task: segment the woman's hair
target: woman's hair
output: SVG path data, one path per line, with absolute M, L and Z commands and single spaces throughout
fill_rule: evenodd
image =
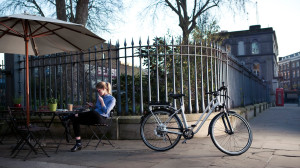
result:
M 106 89 L 108 94 L 111 94 L 111 84 L 108 82 L 99 82 L 98 84 L 97 82 L 96 88 L 99 89 Z

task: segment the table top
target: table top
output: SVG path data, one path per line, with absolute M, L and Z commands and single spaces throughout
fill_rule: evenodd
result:
M 41 110 L 33 111 L 36 113 L 54 113 L 59 115 L 63 114 L 67 114 L 82 113 L 91 111 L 88 109 L 83 109 L 82 108 L 78 109 L 75 109 L 72 111 L 67 110 L 69 109 L 57 109 L 56 111 L 44 110 L 45 109 Z

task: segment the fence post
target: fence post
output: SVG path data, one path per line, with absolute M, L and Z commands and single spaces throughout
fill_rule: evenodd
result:
M 119 41 L 117 41 L 116 44 L 116 56 L 117 72 L 117 103 L 118 111 L 117 111 L 119 115 L 121 112 L 121 96 L 120 81 L 120 65 L 119 50 Z
M 143 105 L 143 85 L 142 81 L 143 83 L 142 76 L 143 78 L 142 65 L 142 60 L 141 45 L 141 39 L 140 37 L 139 44 L 139 53 L 140 69 L 140 115 L 143 115 L 144 108 Z
M 151 102 L 151 82 L 150 84 L 151 79 L 149 78 L 151 78 L 150 63 L 150 44 L 149 37 L 148 35 L 147 44 L 147 50 L 148 64 L 148 97 L 149 95 L 148 99 L 148 103 Z
M 131 42 L 132 46 L 132 114 L 135 114 L 136 109 L 135 108 L 135 81 L 134 66 L 134 42 L 132 38 L 132 44 Z
M 172 36 L 172 43 L 171 41 L 172 45 L 172 66 L 173 80 L 173 94 L 176 94 L 176 85 L 175 80 L 176 82 L 175 78 L 176 80 L 175 69 L 175 64 L 174 49 L 174 39 Z M 176 101 L 177 100 L 173 99 L 173 106 L 175 109 L 176 105 Z
M 127 67 L 127 45 L 126 40 L 125 38 L 124 45 L 124 53 L 125 57 L 124 55 L 125 59 L 125 115 L 128 115 L 129 111 L 128 102 L 128 82 Z

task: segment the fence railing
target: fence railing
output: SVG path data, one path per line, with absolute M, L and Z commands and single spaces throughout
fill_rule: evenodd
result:
M 7 102 L 6 101 L 6 97 L 5 99 L 6 95 L 6 74 L 4 61 L 1 61 L 0 64 L 0 98 L 1 96 L 0 101 L 0 110 L 4 110 L 3 109 L 5 106 Z
M 168 98 L 168 93 L 183 93 L 186 95 L 185 100 L 186 109 L 187 113 L 200 113 L 207 103 L 212 98 L 204 93 L 215 90 L 220 86 L 222 82 L 229 86 L 229 95 L 231 98 L 230 106 L 235 107 L 267 101 L 268 97 L 267 85 L 235 59 L 227 55 L 218 45 L 204 42 L 194 42 L 193 44 L 185 45 L 180 44 L 180 41 L 176 43 L 173 39 L 168 43 L 163 38 L 156 38 L 152 44 L 148 39 L 145 45 L 142 45 L 141 40 L 136 46 L 133 41 L 129 44 L 125 41 L 122 47 L 117 43 L 116 45 L 106 44 L 101 45 L 82 53 L 66 53 L 50 55 L 38 57 L 30 57 L 30 100 L 32 108 L 37 108 L 47 104 L 47 98 L 54 97 L 58 99 L 58 108 L 66 108 L 66 104 L 71 103 L 75 105 L 84 105 L 86 101 L 94 102 L 96 95 L 95 86 L 98 81 L 107 81 L 113 84 L 113 94 L 117 100 L 116 108 L 118 115 L 141 115 L 148 107 L 149 101 L 172 101 L 175 107 L 179 103 Z M 18 73 L 24 73 L 24 60 L 21 58 Z

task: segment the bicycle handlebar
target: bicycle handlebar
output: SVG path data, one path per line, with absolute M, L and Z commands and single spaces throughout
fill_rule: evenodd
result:
M 222 88 L 221 86 L 217 91 L 209 92 L 205 93 L 208 94 L 213 94 L 214 96 L 218 96 L 220 91 L 224 90 L 225 92 L 227 89 L 228 88 L 224 85 L 224 81 L 223 84 Z M 226 95 L 219 95 L 222 96 L 228 96 Z

